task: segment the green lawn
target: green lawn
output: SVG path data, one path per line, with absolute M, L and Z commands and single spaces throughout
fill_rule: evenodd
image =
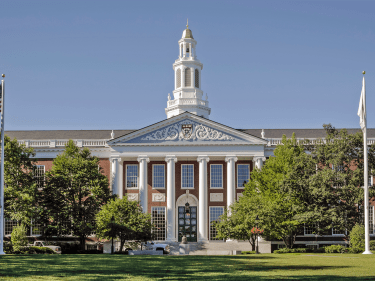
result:
M 144 256 L 104 255 L 40 255 L 20 256 L 12 255 L 0 256 L 0 280 L 131 280 L 267 280 L 271 279 L 280 280 L 375 280 L 375 255 L 323 254 L 263 254 L 259 255 L 233 256 Z

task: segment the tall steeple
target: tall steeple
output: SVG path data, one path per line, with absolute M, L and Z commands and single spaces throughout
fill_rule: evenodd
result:
M 196 50 L 197 41 L 193 37 L 192 31 L 189 29 L 189 25 L 187 23 L 187 28 L 183 31 L 182 38 L 178 41 L 179 47 L 179 56 L 173 65 L 173 69 L 175 74 L 175 88 L 173 92 L 173 100 L 169 93 L 168 96 L 167 108 L 165 110 L 168 118 L 172 117 L 186 111 L 190 112 L 203 117 L 208 118 L 211 110 L 208 106 L 208 97 L 203 98 L 203 92 L 201 89 L 201 72 L 203 68 L 203 64 L 197 59 Z

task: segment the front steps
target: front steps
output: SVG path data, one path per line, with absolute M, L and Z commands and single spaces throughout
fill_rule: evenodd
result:
M 207 242 L 189 242 L 189 255 L 234 255 L 239 254 L 239 251 L 251 251 L 252 247 L 248 241 L 230 241 L 226 242 L 222 241 L 211 241 Z M 259 241 L 259 253 L 271 253 L 271 241 Z M 180 243 L 172 242 L 167 242 L 170 246 L 170 255 L 179 255 L 179 247 Z

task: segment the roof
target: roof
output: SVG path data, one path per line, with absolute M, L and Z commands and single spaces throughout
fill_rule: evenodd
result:
M 5 134 L 9 136 L 12 140 L 15 138 L 19 140 L 28 140 L 65 139 L 111 139 L 111 134 L 112 130 L 37 130 L 33 131 L 5 131 Z M 123 136 L 136 130 L 113 130 L 115 137 Z
M 31 131 L 24 130 L 26 131 L 7 131 L 4 133 L 12 139 L 15 138 L 19 140 L 32 140 L 75 139 L 82 139 L 86 140 L 91 139 L 110 139 L 112 130 L 37 130 Z M 324 129 L 264 129 L 266 139 L 273 138 L 281 138 L 284 134 L 288 137 L 292 136 L 293 132 L 295 132 L 297 138 L 323 138 L 327 135 Z M 239 131 L 257 137 L 261 138 L 261 133 L 262 129 L 238 129 Z M 116 138 L 117 138 L 128 134 L 138 130 L 130 129 L 123 130 L 113 130 Z M 367 134 L 368 138 L 375 138 L 375 128 L 367 129 Z M 358 129 L 347 129 L 349 134 L 355 133 L 360 131 L 359 127 Z

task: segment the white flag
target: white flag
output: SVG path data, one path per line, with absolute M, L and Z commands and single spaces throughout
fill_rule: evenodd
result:
M 366 126 L 366 115 L 365 92 L 365 79 L 363 76 L 362 88 L 360 100 L 359 104 L 358 113 L 357 113 L 360 118 L 360 126 L 363 131 Z

